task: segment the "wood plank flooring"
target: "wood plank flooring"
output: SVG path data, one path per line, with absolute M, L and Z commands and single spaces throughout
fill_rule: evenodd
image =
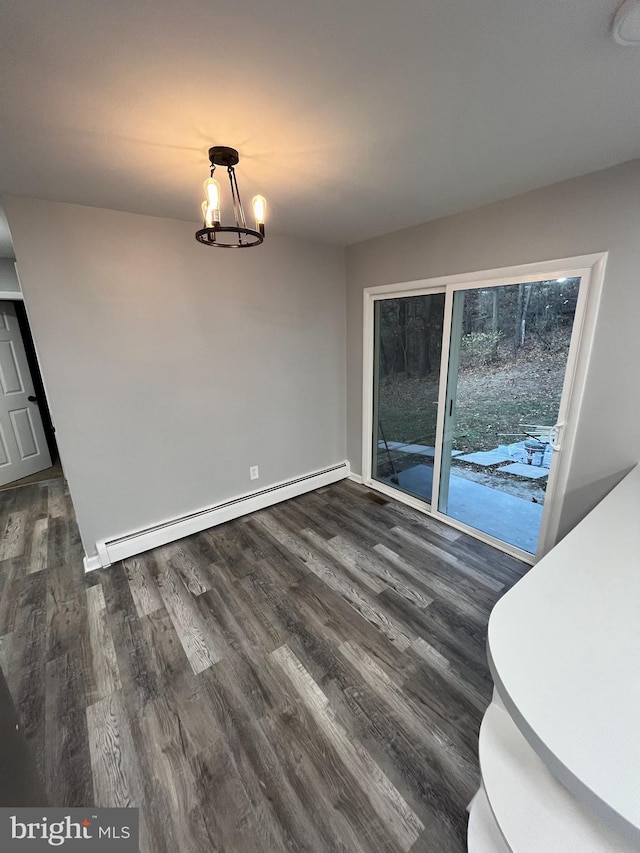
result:
M 492 689 L 485 656 L 486 625 L 492 604 L 526 571 L 527 566 L 408 508 L 346 480 L 85 576 L 72 505 L 62 479 L 0 492 L 0 662 L 52 806 L 139 806 L 143 852 L 180 851 L 354 853 L 458 853 L 465 850 L 466 807 L 478 784 L 477 735 Z

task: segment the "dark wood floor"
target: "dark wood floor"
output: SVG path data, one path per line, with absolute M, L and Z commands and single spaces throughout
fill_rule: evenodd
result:
M 0 493 L 0 661 L 52 805 L 140 806 L 144 853 L 187 851 L 310 851 L 446 853 L 465 850 L 466 806 L 478 784 L 477 734 L 492 689 L 485 658 L 486 625 L 491 606 L 528 567 L 405 507 L 346 481 L 87 575 L 82 572 L 82 551 L 69 497 L 60 479 Z
M 0 486 L 0 490 L 6 490 L 54 479 L 63 478 L 63 473 L 60 461 L 58 460 L 50 467 L 36 473 L 5 484 Z

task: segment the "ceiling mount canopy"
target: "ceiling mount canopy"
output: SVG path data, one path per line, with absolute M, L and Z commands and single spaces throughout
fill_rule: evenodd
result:
M 265 234 L 265 226 L 266 200 L 260 195 L 254 197 L 252 203 L 256 225 L 255 230 L 247 227 L 246 219 L 241 200 L 234 167 L 239 163 L 239 155 L 236 149 L 226 146 L 212 146 L 208 153 L 211 166 L 210 177 L 204 181 L 205 200 L 202 204 L 203 228 L 196 232 L 196 239 L 205 245 L 223 248 L 243 248 L 262 244 Z M 213 177 L 217 166 L 226 168 L 230 189 L 230 198 L 233 211 L 233 224 L 223 224 L 221 217 L 221 190 L 219 182 Z

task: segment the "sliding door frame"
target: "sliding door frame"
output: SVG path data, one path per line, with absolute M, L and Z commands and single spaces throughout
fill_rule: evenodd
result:
M 608 252 L 600 253 L 482 271 L 371 287 L 363 290 L 363 392 L 362 477 L 365 485 L 412 507 L 526 562 L 535 563 L 556 544 L 559 532 L 561 509 L 568 481 L 580 410 L 585 389 L 587 371 L 594 339 L 596 320 L 603 284 Z M 444 421 L 454 292 L 464 290 L 580 276 L 580 288 L 572 332 L 557 423 L 564 423 L 560 438 L 562 449 L 550 470 L 536 555 L 531 554 L 488 535 L 438 511 Z M 372 475 L 373 445 L 374 363 L 374 303 L 379 300 L 423 295 L 443 292 L 445 299 L 433 481 L 432 503 L 429 504 L 374 479 Z
M 392 285 L 401 288 L 390 294 L 383 288 L 379 294 L 373 293 L 379 288 L 369 288 L 365 290 L 364 340 L 365 346 L 364 370 L 365 374 L 363 387 L 364 393 L 363 424 L 363 474 L 369 486 L 374 481 L 376 489 L 394 498 L 401 490 L 390 487 L 373 478 L 373 426 L 377 421 L 376 402 L 374 392 L 376 347 L 375 342 L 375 302 L 393 298 L 412 297 L 426 295 L 445 294 L 445 307 L 443 331 L 446 327 L 446 288 L 441 285 L 429 286 L 427 282 L 409 282 L 409 284 L 428 285 L 419 292 L 413 289 L 404 289 L 404 285 Z M 436 424 L 435 458 L 439 450 L 438 439 L 442 426 L 441 422 L 440 402 L 441 386 L 439 386 L 438 409 Z M 424 510 L 424 502 L 403 491 L 403 496 L 408 504 Z M 368 468 L 364 462 L 364 458 L 368 458 Z M 371 298 L 367 306 L 367 293 Z M 442 359 L 439 367 L 442 369 Z

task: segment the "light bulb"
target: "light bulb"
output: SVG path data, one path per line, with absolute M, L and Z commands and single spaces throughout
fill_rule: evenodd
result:
M 210 207 L 213 209 L 219 209 L 220 189 L 220 184 L 212 177 L 210 177 L 205 180 L 203 185 L 204 187 L 206 197 Z
M 205 223 L 205 227 L 209 228 L 213 227 L 213 212 L 207 200 L 203 201 L 201 206 L 203 219 Z
M 220 222 L 220 185 L 213 177 L 209 177 L 204 182 L 204 186 L 205 194 L 207 199 L 208 205 L 212 212 L 212 219 L 214 223 L 219 224 Z
M 258 195 L 253 198 L 252 203 L 256 224 L 260 233 L 264 235 L 264 227 L 267 203 L 264 197 L 260 195 Z

